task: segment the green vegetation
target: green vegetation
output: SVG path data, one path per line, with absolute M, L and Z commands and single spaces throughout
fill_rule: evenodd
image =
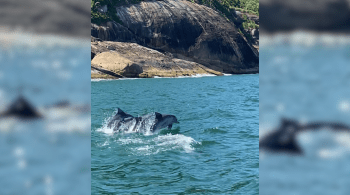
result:
M 238 6 L 235 6 L 235 7 L 243 9 L 242 11 L 247 10 L 248 12 L 249 13 L 257 15 L 259 15 L 259 0 L 233 0 L 235 1 L 239 1 Z
M 246 14 L 253 14 L 259 16 L 259 0 L 194 0 L 195 2 L 212 8 L 216 10 L 224 17 L 228 20 L 229 20 L 235 23 L 237 27 L 239 33 L 243 35 L 249 41 L 253 41 L 253 38 L 249 31 L 249 30 L 254 29 L 260 27 L 253 21 L 249 20 Z M 243 23 L 237 22 L 235 17 L 233 16 L 235 11 L 239 11 L 244 14 L 242 14 Z
M 235 18 L 231 14 L 235 11 L 239 11 L 244 14 L 243 15 L 243 19 L 245 20 L 242 25 L 244 29 L 253 28 L 255 28 L 259 26 L 252 21 L 247 18 L 245 14 L 253 14 L 259 16 L 259 0 L 195 0 L 197 3 L 205 5 L 214 9 L 222 13 L 228 19 L 234 22 L 235 22 Z
M 117 22 L 118 23 L 122 24 L 122 22 L 118 17 L 116 14 L 116 10 L 115 7 L 127 4 L 126 0 L 92 0 L 91 3 L 91 22 L 99 25 L 106 22 L 113 20 Z M 105 14 L 103 14 L 97 11 L 96 2 L 99 2 L 101 7 L 102 6 L 107 5 L 108 9 L 107 13 Z M 140 0 L 132 0 L 128 2 L 136 3 L 142 1 Z
M 258 27 L 258 25 L 253 21 L 249 20 L 247 16 L 245 15 L 244 14 L 242 18 L 245 20 L 242 24 L 243 28 L 246 29 L 253 29 Z
M 219 9 L 217 10 L 222 11 L 223 8 L 227 10 L 234 9 L 243 13 L 247 13 L 257 15 L 259 15 L 259 0 L 194 0 L 200 4 L 203 4 L 213 8 Z
M 243 21 L 242 25 L 244 29 L 254 29 L 259 27 L 256 23 L 250 20 L 248 20 L 244 22 Z

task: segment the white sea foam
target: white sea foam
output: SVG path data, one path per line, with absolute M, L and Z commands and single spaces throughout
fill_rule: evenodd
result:
M 15 118 L 11 117 L 7 117 L 5 118 L 1 118 L 0 121 L 0 132 L 4 133 L 6 132 L 10 132 L 15 129 L 15 127 L 18 123 L 19 121 Z
M 186 76 L 170 77 L 164 77 L 154 76 L 153 79 L 159 79 L 176 78 L 196 78 L 209 77 L 213 77 L 218 75 L 210 74 L 195 74 L 197 75 Z M 120 78 L 118 79 L 91 79 L 91 82 L 109 81 L 124 80 L 130 80 L 147 79 L 151 79 L 149 78 Z M 223 75 L 228 76 L 233 75 L 231 74 L 225 74 Z
M 331 159 L 338 158 L 350 154 L 350 134 L 346 132 L 335 132 L 328 129 L 323 129 L 317 132 L 305 132 L 298 135 L 298 140 L 300 144 L 305 151 L 306 154 L 317 154 L 320 158 Z
M 144 143 L 144 140 L 139 138 L 120 138 L 116 141 L 119 143 L 123 145 L 134 144 L 140 144 Z
M 110 144 L 109 140 L 106 140 L 103 144 L 99 145 L 102 147 L 107 146 Z
M 192 145 L 193 144 L 199 143 L 191 137 L 185 136 L 181 134 L 177 134 L 173 135 L 172 134 L 169 134 L 165 135 L 160 135 L 155 138 L 154 139 L 155 142 L 157 146 L 164 146 L 167 148 L 169 147 L 173 149 L 181 148 L 187 153 L 194 151 L 194 147 L 193 149 Z
M 148 140 L 148 136 L 136 137 L 125 137 L 119 138 L 115 141 L 119 144 L 131 147 L 131 151 L 132 151 L 134 155 L 151 155 L 166 151 L 173 150 L 181 150 L 187 153 L 192 153 L 195 149 L 192 144 L 202 144 L 198 142 L 191 137 L 180 134 L 171 135 L 173 134 L 169 134 L 165 135 L 159 135 L 153 138 L 149 139 Z M 109 128 L 105 125 L 104 126 L 96 130 L 97 131 L 105 133 L 108 135 L 113 135 L 113 129 Z M 109 137 L 101 146 L 109 145 L 110 139 L 109 141 Z
M 162 135 L 158 135 L 155 137 L 149 137 L 155 134 L 150 131 L 151 124 L 149 125 L 143 125 L 148 130 L 141 131 L 144 136 L 140 137 L 125 137 L 119 138 L 115 141 L 119 144 L 128 146 L 132 147 L 131 149 L 135 155 L 147 155 L 156 154 L 160 152 L 171 150 L 182 150 L 188 153 L 192 152 L 195 150 L 192 145 L 195 144 L 202 144 L 192 138 L 181 134 L 177 134 L 173 135 L 172 134 Z M 108 135 L 113 135 L 113 128 L 108 128 L 108 123 L 112 117 L 107 117 L 104 121 L 102 126 L 95 131 L 102 132 Z M 136 125 L 136 131 L 134 131 L 134 125 L 131 125 L 131 127 L 120 127 L 125 130 L 120 133 L 129 134 L 139 132 L 137 129 L 138 127 Z
M 169 134 L 165 135 L 158 135 L 158 136 L 151 139 L 147 139 L 146 137 L 140 138 L 118 138 L 117 143 L 124 145 L 131 145 L 131 149 L 135 155 L 147 155 L 158 154 L 156 153 L 172 150 L 181 150 L 187 153 L 190 153 L 194 151 L 193 144 L 200 144 L 200 142 L 198 142 L 192 138 L 181 134 L 177 134 L 173 135 L 172 134 Z
M 61 107 L 43 108 L 39 108 L 40 113 L 42 113 L 45 118 L 45 122 L 46 128 L 49 132 L 68 132 L 66 133 L 75 132 L 83 132 L 85 133 L 90 132 L 91 122 L 91 116 L 83 112 L 75 110 L 73 106 L 68 106 L 70 107 Z
M 124 80 L 130 80 L 143 79 L 147 79 L 145 78 L 119 78 L 117 79 L 91 79 L 91 82 L 96 82 L 105 81 L 109 81 Z
M 14 30 L 1 27 L 0 30 L 0 42 L 3 47 L 3 48 L 10 47 L 14 45 L 26 45 L 34 47 L 41 46 L 39 45 L 56 46 L 58 45 L 63 46 L 85 46 L 83 47 L 90 45 L 90 39 L 85 38 L 73 37 L 64 36 L 49 34 L 38 34 L 30 32 L 23 31 L 19 29 L 20 30 Z
M 337 109 L 343 112 L 349 112 L 350 110 L 350 102 L 346 100 L 343 100 L 339 102 L 337 106 L 339 108 Z
M 46 129 L 51 132 L 87 132 L 87 130 L 90 130 L 91 121 L 90 117 L 75 117 L 71 118 L 67 118 L 64 120 L 52 121 L 48 121 L 47 126 L 46 124 Z
M 264 45 L 287 44 L 298 45 L 307 47 L 311 47 L 317 45 L 326 46 L 330 46 L 349 45 L 350 43 L 350 36 L 346 34 L 339 34 L 325 33 L 305 31 L 293 31 L 295 32 L 285 33 L 281 33 L 272 35 L 264 34 L 264 36 L 261 36 L 260 41 L 260 45 L 266 46 Z
M 197 74 L 195 75 L 188 76 L 184 76 L 174 77 L 177 78 L 196 78 L 207 77 L 211 77 L 216 76 L 218 75 L 210 74 Z
M 179 149 L 184 151 L 187 153 L 193 152 L 195 150 L 192 145 L 195 144 L 201 144 L 191 137 L 180 134 L 171 135 L 173 134 L 168 134 L 166 135 L 159 135 L 151 139 L 146 138 L 149 136 L 144 137 L 132 138 L 128 137 L 126 138 L 122 137 L 117 139 L 116 142 L 122 145 L 133 145 L 132 151 L 137 155 L 147 155 L 156 154 L 160 152 L 171 150 L 177 150 Z M 105 125 L 104 126 L 96 130 L 97 131 L 105 133 L 109 135 L 113 135 L 113 129 L 109 128 Z M 130 133 L 129 131 L 124 133 Z M 133 146 L 136 145 L 136 147 Z
M 97 129 L 96 131 L 98 132 L 102 132 L 109 135 L 113 135 L 114 131 L 113 133 L 113 128 L 109 128 L 108 125 L 109 120 L 113 117 L 109 117 L 105 119 L 103 123 L 103 126 Z
M 105 81 L 116 80 L 114 79 L 91 79 L 91 82 L 96 82 Z
M 130 80 L 143 79 L 147 79 L 145 78 L 120 78 L 116 80 Z

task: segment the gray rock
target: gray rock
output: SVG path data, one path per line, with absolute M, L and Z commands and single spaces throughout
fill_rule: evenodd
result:
M 247 73 L 258 72 L 259 66 L 258 51 L 246 42 L 246 40 L 238 32 L 233 23 L 229 22 L 215 11 L 207 7 L 186 1 L 176 0 L 144 2 L 136 4 L 118 7 L 116 8 L 117 14 L 123 24 L 109 23 L 102 27 L 96 25 L 92 25 L 91 34 L 103 40 L 127 42 L 135 42 L 143 46 L 155 49 L 162 52 L 168 52 L 174 54 L 176 57 L 183 56 L 214 70 L 226 73 Z
M 251 31 L 251 35 L 254 37 L 259 37 L 259 30 L 258 29 L 254 29 Z

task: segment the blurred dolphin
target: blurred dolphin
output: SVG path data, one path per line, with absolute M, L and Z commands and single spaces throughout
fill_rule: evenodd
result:
M 281 121 L 281 126 L 276 130 L 271 132 L 267 135 L 262 138 L 259 142 L 259 149 L 265 149 L 269 151 L 276 152 L 283 152 L 293 154 L 303 154 L 301 147 L 297 143 L 296 137 L 298 133 L 308 131 L 317 131 L 323 128 L 328 128 L 334 131 L 350 131 L 350 127 L 342 124 L 329 122 L 315 122 L 307 124 L 300 124 L 295 120 L 283 118 Z
M 18 117 L 22 119 L 35 119 L 42 118 L 41 114 L 39 114 L 39 113 L 34 106 L 29 103 L 23 96 L 19 96 L 19 98 L 14 101 L 9 107 L 6 111 L 0 114 L 0 117 Z

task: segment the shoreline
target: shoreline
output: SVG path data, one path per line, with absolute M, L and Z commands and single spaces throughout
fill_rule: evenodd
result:
M 244 75 L 251 75 L 260 74 L 258 73 L 249 73 L 245 74 L 224 74 L 220 76 L 212 74 L 198 74 L 190 76 L 186 76 L 168 77 L 160 77 L 156 76 L 154 77 L 138 78 L 134 77 L 134 78 L 129 77 L 127 78 L 91 78 L 91 82 L 107 81 L 120 80 L 129 80 L 146 79 L 169 79 L 177 78 L 175 79 L 188 78 L 194 78 L 211 77 L 216 77 L 227 76 Z

